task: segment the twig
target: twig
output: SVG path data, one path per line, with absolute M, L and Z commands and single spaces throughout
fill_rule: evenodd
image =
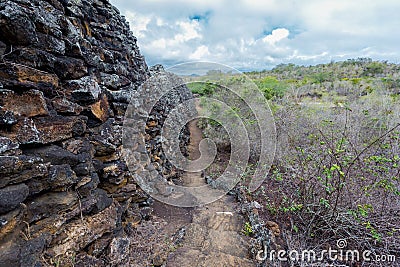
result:
M 84 222 L 83 214 L 82 209 L 81 199 L 80 201 L 81 197 L 78 191 L 76 191 L 78 198 L 79 207 L 80 209 L 80 213 L 81 221 Z

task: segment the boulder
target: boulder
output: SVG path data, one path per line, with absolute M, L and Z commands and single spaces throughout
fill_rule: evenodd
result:
M 70 188 L 79 181 L 79 179 L 76 175 L 75 173 L 68 164 L 62 164 L 64 165 L 60 165 L 50 166 L 49 171 L 47 182 L 52 190 L 55 191 L 65 191 L 69 188 Z
M 71 92 L 71 96 L 73 101 L 79 104 L 85 105 L 95 103 L 98 99 L 101 93 L 101 89 L 97 82 L 96 78 L 91 76 L 86 76 L 76 80 L 70 80 L 66 82 L 63 86 L 67 91 Z
M 1 35 L 5 37 L 11 44 L 20 45 L 27 45 L 36 43 L 38 41 L 36 32 L 36 28 L 34 22 L 30 18 L 17 3 L 11 2 L 5 8 L 0 11 L 0 31 Z
M 7 137 L 13 141 L 19 144 L 25 144 L 40 143 L 41 140 L 40 133 L 37 128 L 32 119 L 28 118 L 24 118 L 19 120 L 18 119 L 17 123 L 13 124 L 10 129 L 10 130 L 6 128 L 0 128 L 0 134 Z
M 99 178 L 97 173 L 94 172 L 87 176 L 82 177 L 82 178 L 78 183 L 76 186 L 76 189 L 82 197 L 86 197 L 90 196 L 97 187 L 100 182 Z
M 47 193 L 37 197 L 33 200 L 27 203 L 27 219 L 29 223 L 40 220 L 44 218 L 50 217 L 56 214 L 60 214 L 69 210 L 72 210 L 78 203 L 78 197 L 77 193 L 73 192 L 54 192 L 50 193 Z
M 18 64 L 12 63 L 0 63 L 0 77 L 5 88 L 16 88 L 35 89 L 43 91 L 49 91 L 53 90 L 58 87 L 59 82 L 58 78 L 55 74 L 51 74 L 34 68 Z
M 60 230 L 54 237 L 51 243 L 48 251 L 50 254 L 55 256 L 65 254 L 68 250 L 78 251 L 85 247 L 106 233 L 110 233 L 116 228 L 117 220 L 117 206 L 114 204 L 89 218 L 84 218 L 84 221 L 78 220 L 75 221 L 63 226 Z
M 15 115 L 29 117 L 48 115 L 49 113 L 43 93 L 37 90 L 30 90 L 21 94 L 17 94 L 10 90 L 0 90 L 0 106 L 2 106 L 2 110 L 7 111 L 11 111 Z
M 13 185 L 0 189 L 0 214 L 3 214 L 8 212 L 14 209 L 21 203 L 26 199 L 29 193 L 29 187 L 24 184 L 20 184 L 16 185 Z
M 79 137 L 77 138 L 73 138 L 62 142 L 62 147 L 72 153 L 76 155 L 83 154 L 88 154 L 93 155 L 94 153 L 94 149 L 87 137 Z
M 63 97 L 58 97 L 54 99 L 53 98 L 52 104 L 54 108 L 59 114 L 74 115 L 78 115 L 83 111 L 83 107 L 75 103 L 70 101 Z
M 112 90 L 117 90 L 122 87 L 128 86 L 131 82 L 130 80 L 123 76 L 119 76 L 116 74 L 114 74 L 100 73 L 101 82 L 100 84 L 105 86 L 109 89 Z
M 55 145 L 48 146 L 37 148 L 28 149 L 25 151 L 26 155 L 34 156 L 41 158 L 45 162 L 49 162 L 53 165 L 60 165 L 67 164 L 72 167 L 75 166 L 81 162 L 85 162 L 85 159 L 83 155 L 78 155 L 71 152 L 65 149 Z
M 37 36 L 38 37 L 38 41 L 41 45 L 44 50 L 53 54 L 58 55 L 64 55 L 65 53 L 66 45 L 65 47 L 65 42 L 61 39 L 59 39 L 50 35 L 41 33 L 38 33 Z
M 54 61 L 55 73 L 62 79 L 79 79 L 86 75 L 87 75 L 88 71 L 87 66 L 86 66 L 84 61 L 80 59 L 65 56 L 63 57 L 59 57 Z
M 27 118 L 22 119 L 12 126 L 10 130 L 0 128 L 0 134 L 20 144 L 48 144 L 68 139 L 74 136 L 82 135 L 86 129 L 86 122 L 87 118 L 83 116 L 48 116 L 44 117 L 39 117 L 31 119 Z
M 105 164 L 105 165 L 103 169 L 103 174 L 102 176 L 103 180 L 109 183 L 117 185 L 121 184 L 126 178 L 126 176 L 128 169 L 126 165 L 123 161 L 118 161 L 114 162 Z
M 51 143 L 63 140 L 68 139 L 74 136 L 80 136 L 85 132 L 86 128 L 86 122 L 87 118 L 82 116 L 72 116 L 68 117 L 64 116 L 54 116 L 50 117 L 35 118 L 34 121 L 37 128 L 40 133 L 40 143 L 45 144 Z
M 41 235 L 37 237 L 26 241 L 25 241 L 21 247 L 21 255 L 20 266 L 42 266 L 42 259 L 41 255 L 46 246 L 47 241 L 48 237 L 45 235 Z
M 102 96 L 99 101 L 98 101 L 90 106 L 90 108 L 91 112 L 94 117 L 102 122 L 104 122 L 109 118 L 110 112 L 109 108 L 110 109 L 108 100 L 106 96 L 107 95 L 102 95 Z
M 0 156 L 0 188 L 1 188 L 9 184 L 15 184 L 23 182 L 32 179 L 36 177 L 42 177 L 48 175 L 48 164 L 42 162 L 44 161 L 39 157 L 23 155 L 19 155 L 17 156 Z
M 17 153 L 15 151 L 19 148 L 19 144 L 6 137 L 4 137 L 0 136 L 0 154 L 4 154 L 3 155 L 10 153 L 13 154 Z
M 22 222 L 23 217 L 25 213 L 24 205 L 20 205 L 20 206 L 7 213 L 3 214 L 0 215 L 0 240 L 2 240 L 8 235 L 13 233 L 17 227 L 20 227 Z M 0 255 L 0 259 L 1 261 L 1 257 Z

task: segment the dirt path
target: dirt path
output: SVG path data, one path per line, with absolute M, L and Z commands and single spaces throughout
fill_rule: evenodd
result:
M 189 159 L 194 160 L 200 158 L 199 144 L 202 139 L 202 133 L 201 129 L 197 126 L 197 120 L 192 120 L 194 121 L 189 122 L 190 140 L 190 142 L 188 148 L 189 155 Z M 182 179 L 184 186 L 191 187 L 201 186 L 206 184 L 201 172 L 185 172 L 182 177 Z
M 185 225 L 186 233 L 180 247 L 168 256 L 166 266 L 172 267 L 185 266 L 223 267 L 238 266 L 244 267 L 251 266 L 255 266 L 255 263 L 248 259 L 248 250 L 249 246 L 247 237 L 241 233 L 244 225 L 243 217 L 238 212 L 237 204 L 233 196 L 224 196 L 220 200 L 205 206 L 196 208 L 187 213 L 192 215 L 190 224 Z M 198 149 L 202 136 L 202 132 L 197 126 L 197 121 L 195 120 L 189 123 L 190 134 L 189 157 L 194 160 L 200 157 L 200 153 Z M 200 186 L 205 184 L 205 179 L 200 172 L 187 172 L 181 177 L 185 186 Z

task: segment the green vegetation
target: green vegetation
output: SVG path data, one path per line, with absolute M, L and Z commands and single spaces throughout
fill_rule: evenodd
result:
M 208 96 L 212 95 L 217 87 L 218 86 L 210 82 L 206 82 L 202 83 L 198 82 L 191 82 L 193 83 L 188 83 L 187 86 L 191 91 L 192 93 L 197 94 L 201 96 Z
M 250 223 L 248 222 L 247 221 L 244 225 L 243 233 L 247 236 L 251 236 L 253 233 L 253 231 Z
M 277 221 L 281 226 L 285 237 L 289 239 L 289 250 L 323 246 L 327 243 L 335 247 L 335 240 L 342 238 L 347 240 L 351 249 L 371 250 L 378 254 L 395 255 L 400 256 L 400 79 L 400 65 L 376 61 L 366 58 L 358 58 L 345 61 L 306 67 L 292 64 L 282 64 L 269 71 L 254 72 L 246 73 L 254 82 L 268 100 L 273 112 L 277 130 L 277 150 L 272 168 L 263 186 L 253 194 L 252 198 L 263 205 L 262 216 L 267 220 Z M 209 96 L 218 96 L 238 112 L 244 108 L 237 99 L 233 100 L 214 87 L 210 89 L 207 84 L 203 87 L 191 87 L 192 91 Z M 229 81 L 235 84 L 242 77 L 232 74 L 227 74 L 224 85 L 229 87 Z M 206 135 L 217 131 L 222 126 L 215 124 L 204 126 Z M 249 114 L 246 118 L 251 122 Z
M 287 90 L 287 86 L 285 82 L 283 82 L 279 81 L 276 77 L 271 76 L 267 76 L 261 79 L 255 80 L 255 82 L 258 87 L 263 93 L 266 99 L 270 100 L 274 98 L 281 98 L 283 97 L 286 90 Z
M 400 66 L 366 59 L 359 59 L 308 67 L 289 65 L 281 65 L 273 70 L 251 75 L 257 79 L 273 76 L 289 86 L 283 97 L 273 99 L 273 104 L 279 107 L 274 112 L 278 135 L 277 154 L 270 175 L 271 179 L 267 180 L 262 194 L 258 193 L 258 201 L 263 202 L 266 210 L 265 216 L 290 226 L 283 231 L 294 240 L 305 240 L 307 247 L 318 246 L 329 240 L 341 238 L 348 240 L 350 246 L 361 250 L 370 249 L 380 253 L 399 255 L 400 239 L 400 146 L 399 142 L 400 132 L 400 88 L 399 84 Z

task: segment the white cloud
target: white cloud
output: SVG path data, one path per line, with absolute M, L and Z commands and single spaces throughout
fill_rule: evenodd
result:
M 135 25 L 135 26 L 131 28 L 135 36 L 139 38 L 145 37 L 144 31 L 145 32 L 146 32 L 148 23 L 151 21 L 151 17 L 149 16 L 140 15 L 140 14 L 128 10 L 125 14 L 127 20 L 129 21 L 130 25 Z
M 298 59 L 306 61 L 307 60 L 315 60 L 321 58 L 323 58 L 328 55 L 328 51 L 327 53 L 326 51 L 319 54 L 305 55 L 301 54 L 300 55 L 298 50 L 295 50 L 292 56 L 289 57 L 289 58 L 294 60 Z
M 160 27 L 164 25 L 164 22 L 162 18 L 156 18 L 156 25 Z
M 199 22 L 194 20 L 189 22 L 179 21 L 176 23 L 181 29 L 181 33 L 177 34 L 174 39 L 178 42 L 183 42 L 188 41 L 192 39 L 200 38 L 202 37 L 200 33 L 199 35 Z
M 199 60 L 207 58 L 210 54 L 210 53 L 207 46 L 203 45 L 202 45 L 198 47 L 197 48 L 189 57 L 189 59 L 194 60 Z
M 264 69 L 280 63 L 312 64 L 349 58 L 370 56 L 376 59 L 384 59 L 395 62 L 400 62 L 400 51 L 397 46 L 400 41 L 400 19 L 396 19 L 400 8 L 400 1 L 396 0 L 310 0 L 304 1 L 282 0 L 239 0 L 233 3 L 227 0 L 196 0 L 192 1 L 176 0 L 138 0 L 134 2 L 123 0 L 111 0 L 127 18 L 130 23 L 134 35 L 138 37 L 138 44 L 149 65 L 160 63 L 169 66 L 175 63 L 198 59 L 215 61 L 241 69 Z
M 163 38 L 155 40 L 150 43 L 150 47 L 153 49 L 163 50 L 166 49 L 167 45 L 167 43 L 166 39 Z
M 273 45 L 283 39 L 287 38 L 289 35 L 289 30 L 288 30 L 284 28 L 280 28 L 273 30 L 271 34 L 264 37 L 262 40 L 267 43 L 271 45 Z

